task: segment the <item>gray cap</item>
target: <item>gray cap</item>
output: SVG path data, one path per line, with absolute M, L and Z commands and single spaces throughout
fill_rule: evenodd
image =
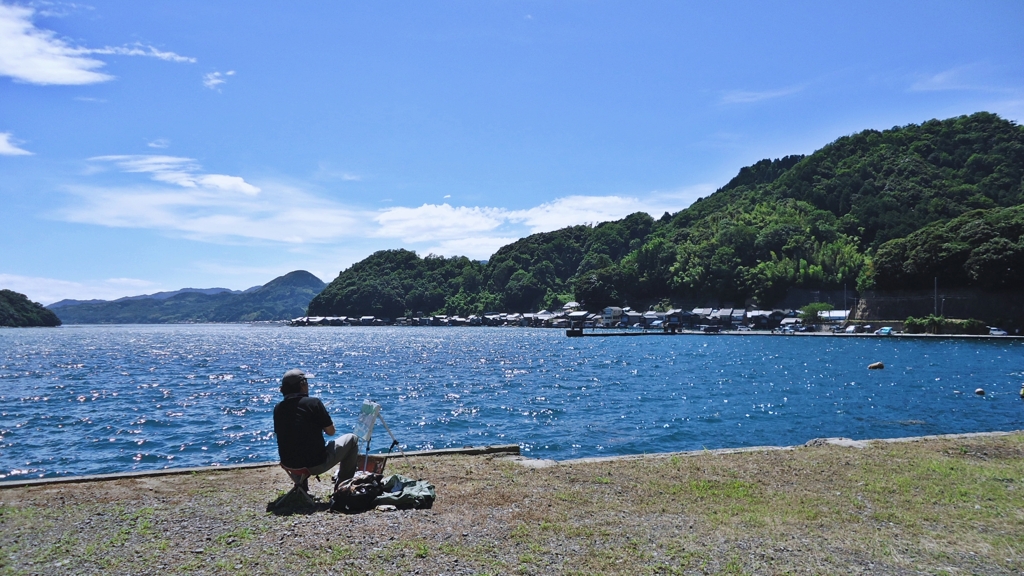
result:
M 300 391 L 303 383 L 307 383 L 307 379 L 304 371 L 297 369 L 291 369 L 286 372 L 282 378 L 281 392 L 286 394 Z

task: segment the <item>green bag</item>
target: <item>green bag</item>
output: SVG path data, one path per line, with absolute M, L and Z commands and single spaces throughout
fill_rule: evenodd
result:
M 383 483 L 383 493 L 373 501 L 373 506 L 386 505 L 392 505 L 399 509 L 424 509 L 431 508 L 436 496 L 435 487 L 426 480 L 416 480 L 397 474 L 384 478 Z

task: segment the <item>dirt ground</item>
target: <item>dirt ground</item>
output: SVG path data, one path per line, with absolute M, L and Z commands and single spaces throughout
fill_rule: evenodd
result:
M 268 506 L 291 486 L 283 472 L 276 467 L 0 489 L 0 574 L 587 574 L 1024 574 L 1024 433 L 848 446 L 819 442 L 795 449 L 662 455 L 592 462 L 568 462 L 534 469 L 507 457 L 481 456 L 423 457 L 391 460 L 387 472 L 427 479 L 436 486 L 438 497 L 432 509 L 343 514 L 291 505 L 269 512 Z M 328 477 L 310 486 L 323 502 L 330 489 Z

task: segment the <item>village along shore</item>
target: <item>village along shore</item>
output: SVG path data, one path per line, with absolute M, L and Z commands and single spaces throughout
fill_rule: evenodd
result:
M 854 336 L 880 335 L 888 336 L 941 337 L 1005 337 L 1011 335 L 997 326 L 981 326 L 983 333 L 961 333 L 956 327 L 966 322 L 942 319 L 953 332 L 904 332 L 904 321 L 890 320 L 851 320 L 851 310 L 823 310 L 816 313 L 817 321 L 808 320 L 800 309 L 749 310 L 742 308 L 702 308 L 639 312 L 627 307 L 606 307 L 600 314 L 579 310 L 579 304 L 571 302 L 555 312 L 544 310 L 533 313 L 491 313 L 465 316 L 417 315 L 392 319 L 366 315 L 358 317 L 336 316 L 306 316 L 293 319 L 288 324 L 296 327 L 387 326 L 477 327 L 482 326 L 566 329 L 568 336 L 585 336 L 588 329 L 591 334 L 608 336 L 610 331 L 619 331 L 613 335 L 664 334 L 709 334 L 782 335 L 807 334 Z

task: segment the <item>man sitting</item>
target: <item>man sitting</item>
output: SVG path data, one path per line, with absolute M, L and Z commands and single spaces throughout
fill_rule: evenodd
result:
M 287 468 L 307 468 L 312 476 L 328 472 L 334 465 L 338 465 L 338 482 L 352 477 L 356 469 L 358 448 L 357 436 L 350 434 L 343 435 L 337 442 L 333 440 L 325 444 L 323 433 L 331 436 L 336 433 L 333 421 L 319 398 L 309 396 L 309 385 L 303 370 L 293 369 L 284 373 L 280 390 L 285 398 L 274 408 L 274 427 L 281 463 Z M 302 487 L 308 491 L 308 485 L 304 482 Z

